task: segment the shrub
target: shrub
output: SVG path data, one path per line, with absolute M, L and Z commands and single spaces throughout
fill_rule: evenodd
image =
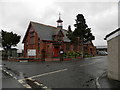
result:
M 80 54 L 82 53 L 78 52 L 70 51 L 72 52 L 67 52 L 66 55 L 68 57 L 75 58 L 82 55 Z
M 67 57 L 67 54 L 65 53 L 64 52 L 63 57 Z

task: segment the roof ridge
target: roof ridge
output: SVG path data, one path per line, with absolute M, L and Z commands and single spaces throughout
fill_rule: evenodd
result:
M 32 23 L 40 24 L 45 26 L 52 27 L 56 29 L 58 28 L 50 25 L 48 25 L 41 23 L 30 21 Z
M 49 27 L 51 27 L 57 29 L 58 29 L 58 28 L 54 26 L 48 25 L 45 24 L 32 21 L 30 21 L 30 23 L 34 23 L 42 25 Z M 64 29 L 62 29 L 66 31 L 68 30 Z
M 27 31 L 24 37 L 23 42 L 24 43 L 27 33 L 31 27 L 37 32 L 39 37 L 41 37 L 41 40 L 52 40 L 52 36 L 54 33 L 55 32 L 60 31 L 55 29 L 61 29 L 53 26 L 43 24 L 38 22 L 30 21 L 29 24 Z M 64 41 L 67 42 L 71 41 L 67 38 L 66 39 L 66 35 L 65 36 Z M 66 33 L 64 28 L 63 30 L 62 28 L 63 33 L 66 34 Z M 42 33 L 41 34 L 41 32 L 42 32 Z M 43 33 L 44 33 L 44 34 L 43 35 Z

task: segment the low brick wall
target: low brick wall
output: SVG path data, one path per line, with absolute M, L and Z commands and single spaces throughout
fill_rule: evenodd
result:
M 49 61 L 60 61 L 60 58 L 47 58 L 43 59 L 39 58 L 15 58 L 17 59 L 13 58 L 15 59 L 9 59 L 9 61 L 23 62 L 36 62 Z M 75 59 L 81 59 L 81 57 L 72 58 L 68 57 L 69 58 L 63 58 L 63 61 L 69 61 Z

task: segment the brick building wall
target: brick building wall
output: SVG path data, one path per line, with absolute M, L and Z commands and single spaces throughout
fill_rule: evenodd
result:
M 42 40 L 42 39 L 38 34 L 32 25 L 30 24 L 27 31 L 23 41 L 24 45 L 24 57 L 27 58 L 43 58 L 41 59 L 48 58 L 59 57 L 59 51 L 62 50 L 65 52 L 72 51 L 79 51 L 80 53 L 81 49 L 81 46 L 79 45 L 75 45 L 69 42 L 65 42 L 63 41 L 60 45 L 56 45 L 56 43 L 59 41 L 55 40 Z M 96 54 L 96 50 L 94 46 L 93 46 L 91 42 L 88 46 L 84 45 L 86 52 L 90 53 L 88 54 L 92 54 L 95 55 Z M 62 32 L 60 31 L 58 34 L 60 35 L 56 36 L 57 37 L 53 39 L 55 39 L 64 38 L 60 36 L 62 36 Z M 34 55 L 31 55 L 32 54 Z

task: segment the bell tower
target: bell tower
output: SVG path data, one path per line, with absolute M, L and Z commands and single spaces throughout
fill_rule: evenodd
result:
M 59 12 L 59 19 L 57 21 L 57 28 L 61 28 L 62 29 L 63 25 L 62 27 L 62 22 L 64 21 L 62 21 L 60 16 L 61 14 Z

